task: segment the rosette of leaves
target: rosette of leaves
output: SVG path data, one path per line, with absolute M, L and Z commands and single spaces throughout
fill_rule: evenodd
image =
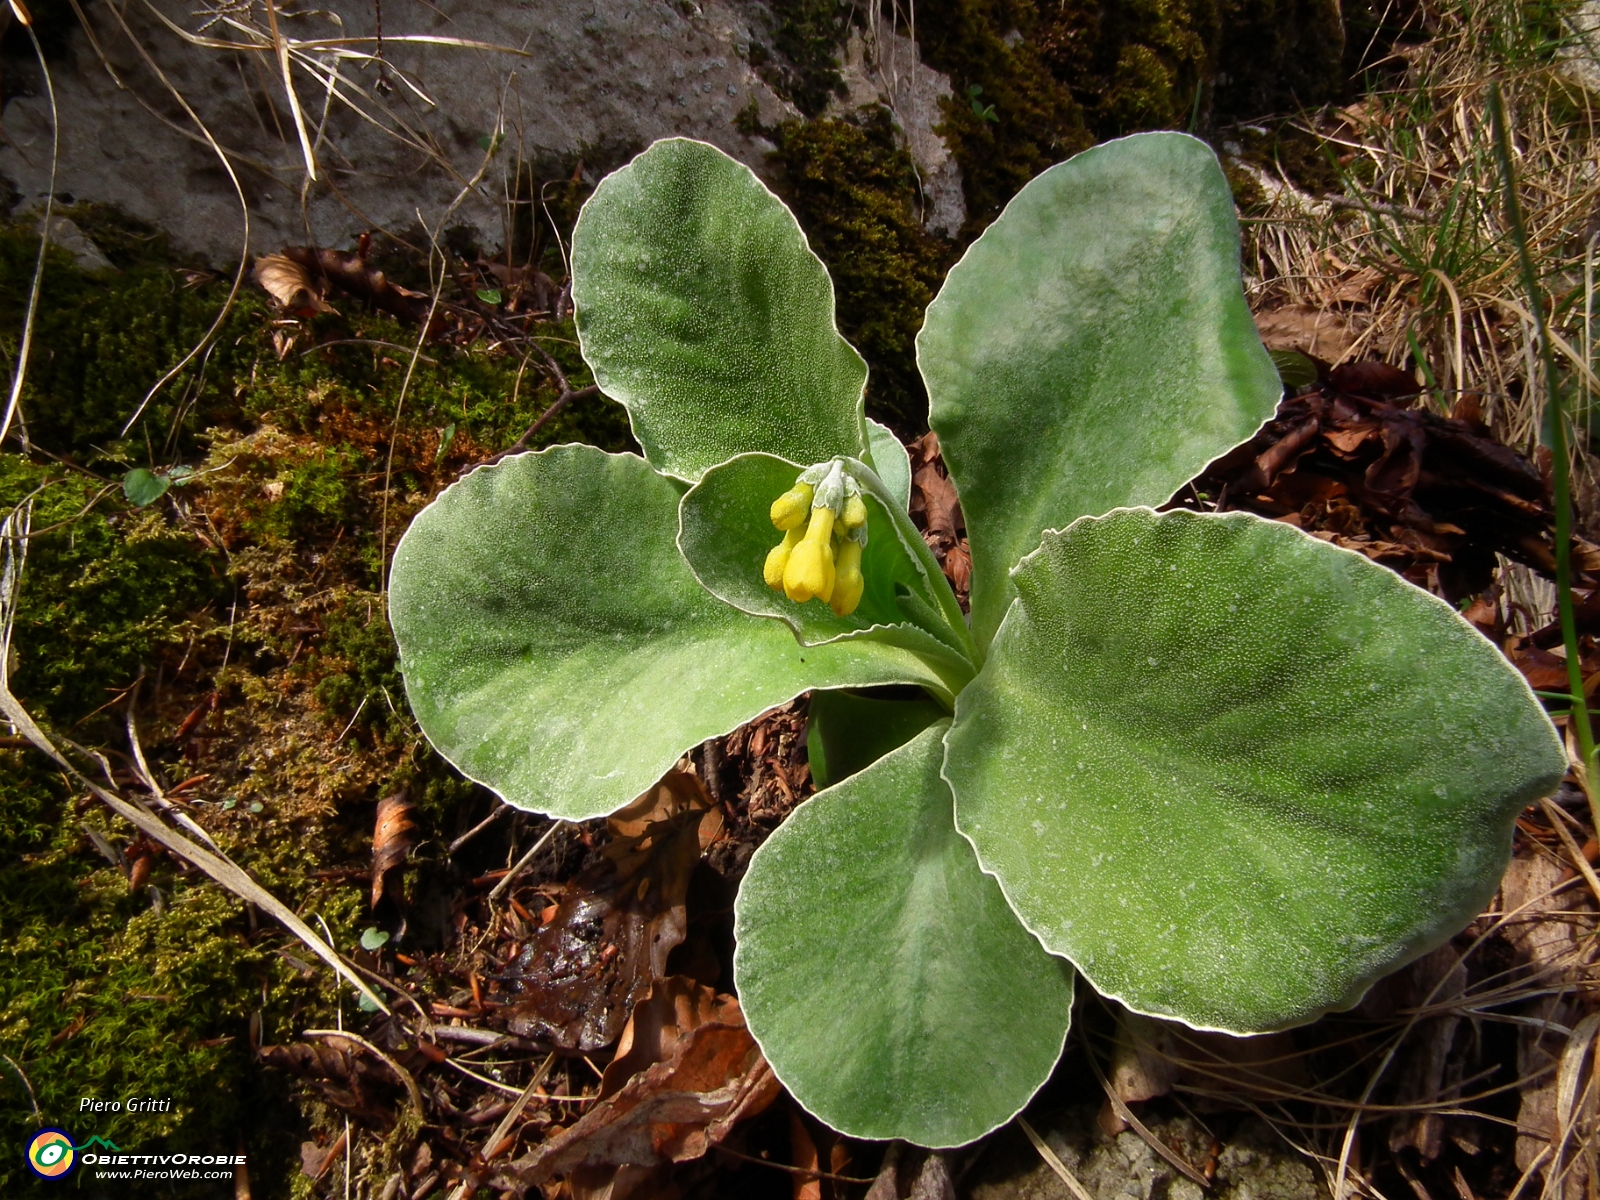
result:
M 917 344 L 935 428 L 964 507 L 973 561 L 970 621 L 907 516 L 908 466 L 897 441 L 863 418 L 864 362 L 836 331 L 830 280 L 787 209 L 742 165 L 697 141 L 661 141 L 603 182 L 584 208 L 573 238 L 573 289 L 582 348 L 601 389 L 627 407 L 643 457 L 563 445 L 474 471 L 418 516 L 395 553 L 390 603 L 409 699 L 439 752 L 512 804 L 574 820 L 609 813 L 637 796 L 689 747 L 811 690 L 813 769 L 823 787 L 754 854 L 736 905 L 736 980 L 749 1025 L 779 1077 L 816 1116 L 855 1136 L 957 1146 L 1010 1119 L 1051 1073 L 1067 1033 L 1076 975 L 1136 1011 L 1236 1033 L 1280 1029 L 1354 1003 L 1374 980 L 1446 940 L 1489 900 L 1508 857 L 1514 815 L 1557 784 L 1566 762 L 1553 728 L 1522 678 L 1450 607 L 1362 557 L 1254 515 L 1156 511 L 1176 489 L 1272 415 L 1281 385 L 1244 304 L 1231 193 L 1211 150 L 1188 136 L 1158 132 L 1103 144 L 1041 174 L 972 246 L 930 308 Z M 868 507 L 862 601 L 845 617 L 765 585 L 770 506 L 808 466 L 839 460 Z

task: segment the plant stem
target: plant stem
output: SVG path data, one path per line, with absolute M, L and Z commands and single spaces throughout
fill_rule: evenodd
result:
M 1493 125 L 1495 152 L 1502 177 L 1507 219 L 1517 254 L 1522 281 L 1536 329 L 1546 387 L 1546 423 L 1550 427 L 1555 518 L 1558 614 L 1563 638 L 1572 708 L 1568 721 L 1575 731 L 1584 771 L 1583 784 L 1592 809 L 1596 804 L 1596 749 L 1584 691 L 1579 642 L 1573 602 L 1571 558 L 1572 504 L 1566 417 L 1545 315 L 1544 302 L 1531 255 L 1517 191 L 1503 98 L 1498 81 L 1489 87 L 1489 107 Z

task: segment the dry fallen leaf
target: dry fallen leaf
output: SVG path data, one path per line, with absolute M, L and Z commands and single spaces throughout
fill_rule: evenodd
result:
M 573 1126 L 549 1139 L 513 1165 L 516 1176 L 541 1186 L 559 1175 L 591 1195 L 621 1169 L 649 1169 L 698 1158 L 725 1138 L 737 1122 L 762 1112 L 782 1091 L 746 1027 L 736 999 L 679 976 L 657 980 L 637 1004 L 615 1059 L 603 1075 L 599 1101 Z
M 400 792 L 383 798 L 378 802 L 373 839 L 371 876 L 371 907 L 376 909 L 387 891 L 397 902 L 403 899 L 398 892 L 396 874 L 402 869 L 415 842 L 415 806 L 409 798 L 407 790 L 403 788 Z
M 1255 323 L 1262 341 L 1269 350 L 1288 350 L 1297 351 L 1336 364 L 1350 354 L 1355 344 L 1356 333 L 1345 316 L 1331 309 L 1308 305 L 1286 305 L 1256 314 Z
M 572 880 L 551 919 L 542 925 L 506 977 L 520 983 L 523 994 L 507 1011 L 508 1028 L 514 1033 L 571 1050 L 590 1051 L 613 1043 L 621 1032 L 635 1002 L 652 980 L 665 975 L 667 954 L 684 940 L 687 928 L 685 904 L 690 877 L 701 853 L 700 826 L 706 810 L 684 796 L 693 794 L 682 781 L 664 781 L 614 819 L 615 838 L 603 853 L 607 861 Z M 647 818 L 670 812 L 662 821 Z
M 257 282 L 282 308 L 292 311 L 308 311 L 318 313 L 337 313 L 334 309 L 323 300 L 320 289 L 303 265 L 284 255 L 264 255 L 257 258 L 254 271 Z
M 1196 492 L 1223 506 L 1289 521 L 1319 537 L 1361 552 L 1454 601 L 1480 593 L 1491 583 L 1498 553 L 1543 571 L 1550 555 L 1548 489 L 1536 468 L 1474 421 L 1444 417 L 1415 405 L 1416 381 L 1389 363 L 1361 362 L 1334 367 L 1325 380 L 1281 402 L 1275 416 L 1254 437 L 1213 463 L 1195 483 Z
M 288 247 L 281 256 L 267 257 L 291 263 L 300 268 L 306 280 L 325 294 L 329 288 L 336 288 L 366 302 L 408 324 L 420 324 L 426 314 L 426 295 L 397 285 L 387 279 L 384 272 L 370 265 L 365 255 L 366 238 L 362 240 L 362 249 L 353 252 L 307 247 Z
M 387 1067 L 367 1054 L 355 1043 L 344 1037 L 327 1037 L 305 1042 L 262 1046 L 257 1054 L 266 1065 L 290 1072 L 312 1082 L 328 1102 L 349 1115 L 373 1127 L 384 1129 L 392 1127 L 397 1116 L 395 1096 L 401 1086 Z

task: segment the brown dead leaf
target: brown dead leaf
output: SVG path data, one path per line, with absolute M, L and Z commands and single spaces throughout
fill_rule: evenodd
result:
M 1472 421 L 1444 417 L 1415 405 L 1416 383 L 1407 373 L 1387 363 L 1367 362 L 1335 366 L 1324 381 L 1280 402 L 1276 415 L 1250 440 L 1215 461 L 1195 483 L 1195 491 L 1222 506 L 1293 521 L 1309 533 L 1367 555 L 1453 602 L 1478 594 L 1491 584 L 1498 553 L 1546 572 L 1551 518 L 1546 485 L 1535 466 Z
M 938 561 L 964 609 L 970 588 L 971 560 L 958 494 L 943 463 L 937 435 L 931 431 L 907 445 L 912 471 L 912 482 L 909 513 Z
M 606 820 L 614 836 L 638 840 L 644 836 L 650 825 L 671 820 L 685 813 L 710 809 L 712 805 L 699 779 L 694 775 L 674 769 L 666 774 L 659 782 Z
M 1334 364 L 1351 354 L 1357 335 L 1344 315 L 1331 309 L 1309 305 L 1286 305 L 1256 314 L 1255 323 L 1262 341 L 1269 350 L 1294 350 Z
M 334 309 L 323 300 L 323 291 L 303 265 L 284 255 L 264 255 L 257 258 L 254 273 L 258 283 L 284 310 L 314 313 L 337 313 Z
M 1318 287 L 1324 304 L 1342 304 L 1361 305 L 1369 302 L 1373 293 L 1385 280 L 1384 273 L 1373 267 L 1368 266 L 1341 277 L 1319 281 Z
M 1329 378 L 1330 384 L 1339 391 L 1374 398 L 1391 398 L 1414 397 L 1421 391 L 1421 386 L 1412 374 L 1390 364 L 1374 360 L 1340 364 L 1332 369 Z
M 1565 691 L 1569 685 L 1566 660 L 1536 646 L 1528 646 L 1509 649 L 1507 655 L 1528 682 L 1529 686 L 1537 690 L 1554 691 Z
M 1128 1012 L 1119 1015 L 1117 1035 L 1113 1050 L 1109 1081 L 1117 1095 L 1124 1103 L 1138 1103 L 1169 1093 L 1176 1074 L 1177 1053 L 1170 1024 Z
M 287 1071 L 311 1082 L 332 1105 L 369 1125 L 385 1129 L 392 1127 L 397 1115 L 395 1095 L 400 1085 L 385 1065 L 363 1052 L 361 1048 L 347 1038 L 330 1036 L 306 1042 L 262 1046 L 258 1052 L 260 1059 L 268 1066 Z
M 420 324 L 426 315 L 426 295 L 397 285 L 387 279 L 384 272 L 369 264 L 363 249 L 352 252 L 299 246 L 286 248 L 281 255 L 265 256 L 277 263 L 286 263 L 298 268 L 306 285 L 322 296 L 335 289 L 362 300 L 408 324 Z M 325 307 L 316 311 L 334 311 Z
M 398 902 L 404 901 L 399 892 L 397 876 L 415 843 L 415 806 L 409 799 L 407 789 L 403 788 L 400 792 L 382 799 L 378 802 L 373 840 L 371 875 L 371 905 L 375 910 L 387 892 Z
M 817 1172 L 820 1168 L 820 1158 L 814 1141 L 811 1137 L 797 1108 L 791 1107 L 789 1111 L 791 1165 L 804 1171 Z M 822 1200 L 822 1182 L 820 1176 L 796 1174 L 792 1177 L 793 1189 L 793 1200 Z
M 589 1189 L 620 1168 L 649 1168 L 698 1158 L 725 1138 L 737 1122 L 762 1112 L 782 1090 L 746 1028 L 736 998 L 721 995 L 682 976 L 658 980 L 639 1001 L 615 1059 L 603 1076 L 599 1101 L 572 1127 L 554 1136 L 514 1164 L 518 1176 L 540 1185 L 557 1176 L 581 1179 Z
M 591 1051 L 615 1042 L 636 1000 L 647 990 L 652 979 L 666 975 L 666 957 L 685 937 L 687 926 L 685 902 L 690 878 L 701 851 L 699 828 L 705 811 L 694 802 L 664 820 L 645 823 L 635 836 L 620 835 L 603 851 L 606 861 L 573 879 L 551 919 L 539 928 L 507 977 L 519 982 L 524 995 L 506 1012 L 510 1031 L 570 1050 Z M 644 804 L 644 811 L 622 821 L 631 827 L 659 803 L 662 812 L 682 803 L 684 783 L 661 784 L 625 812 Z

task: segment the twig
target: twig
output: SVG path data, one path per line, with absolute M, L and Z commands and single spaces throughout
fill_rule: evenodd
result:
M 529 442 L 549 421 L 571 402 L 600 394 L 600 388 L 595 384 L 573 391 L 564 391 L 524 433 L 505 451 L 495 458 L 502 458 L 523 451 Z
M 538 853 L 568 821 L 557 820 L 506 874 L 489 893 L 488 900 L 491 904 L 500 898 L 506 892 L 521 873 L 527 868 Z
M 309 1029 L 302 1032 L 304 1037 L 330 1038 L 344 1038 L 365 1049 L 385 1064 L 405 1086 L 413 1108 L 420 1120 L 425 1118 L 422 1096 L 413 1076 L 388 1054 L 361 1036 L 347 1030 Z
M 494 1030 L 441 1025 L 431 1027 L 431 1036 L 437 1040 L 453 1041 L 475 1046 L 479 1048 L 532 1050 L 539 1048 L 534 1042 Z
M 498 803 L 491 813 L 477 824 L 450 843 L 447 849 L 447 854 L 452 855 L 486 829 L 511 811 L 511 806 L 504 803 Z
M 1066 1185 L 1077 1200 L 1094 1200 L 1094 1198 L 1023 1116 L 1019 1114 L 1015 1119 L 1018 1126 L 1025 1134 L 1046 1163 Z
M 556 1057 L 554 1053 L 550 1053 L 487 1140 L 482 1157 L 487 1164 L 489 1155 L 509 1133 L 512 1126 L 532 1099 L 553 1065 Z M 477 1183 L 470 1178 L 464 1179 L 453 1194 L 452 1200 L 464 1200 L 471 1195 Z
M 1429 214 L 1415 208 L 1364 199 L 1341 196 L 1325 196 L 1324 201 L 1330 208 L 1343 210 L 1366 211 L 1425 223 L 1430 220 Z
M 812 1168 L 805 1168 L 779 1163 L 733 1150 L 720 1143 L 712 1147 L 719 1152 L 740 1160 L 768 1167 L 801 1177 L 828 1180 L 852 1184 L 871 1184 L 875 1181 L 870 1178 L 852 1177 L 826 1172 Z

